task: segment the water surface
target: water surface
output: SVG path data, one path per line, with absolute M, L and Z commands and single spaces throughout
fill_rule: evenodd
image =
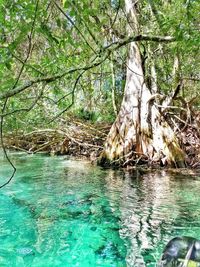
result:
M 200 176 L 195 176 L 171 174 L 163 171 L 147 173 L 106 170 L 91 165 L 87 162 L 67 159 L 66 157 L 50 157 L 43 155 L 27 155 L 20 153 L 13 153 L 12 158 L 17 168 L 17 174 L 9 185 L 0 190 L 0 267 L 7 267 L 57 267 L 72 267 L 76 266 L 85 267 L 96 267 L 155 266 L 166 243 L 172 238 L 178 235 L 189 235 L 200 239 L 200 199 L 199 195 L 200 183 Z M 9 168 L 5 160 L 1 156 L 0 165 L 0 179 L 2 183 L 9 173 Z

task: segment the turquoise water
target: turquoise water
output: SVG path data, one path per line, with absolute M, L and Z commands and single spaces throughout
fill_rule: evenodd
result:
M 27 155 L 20 153 L 13 153 L 12 158 L 17 168 L 17 174 L 8 186 L 0 190 L 0 267 L 29 267 L 72 267 L 76 266 L 85 267 L 96 267 L 155 266 L 166 243 L 173 237 L 180 235 L 189 235 L 200 239 L 200 177 L 196 176 L 173 175 L 162 171 L 143 174 L 139 172 L 127 172 L 111 170 L 106 170 L 91 165 L 87 162 L 68 159 L 64 157 L 50 157 L 42 155 Z M 8 176 L 10 170 L 5 160 L 0 156 L 0 181 L 4 182 L 4 177 Z

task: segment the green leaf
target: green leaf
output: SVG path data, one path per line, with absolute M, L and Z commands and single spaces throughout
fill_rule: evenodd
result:
M 66 0 L 62 0 L 63 8 L 65 6 Z

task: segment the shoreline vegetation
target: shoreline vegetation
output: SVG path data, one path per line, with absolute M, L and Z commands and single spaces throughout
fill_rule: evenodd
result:
M 103 145 L 105 141 L 110 128 L 112 124 L 106 123 L 96 123 L 94 124 L 84 120 L 74 118 L 63 120 L 58 126 L 54 128 L 48 128 L 40 129 L 42 128 L 37 128 L 32 131 L 27 132 L 21 130 L 17 132 L 12 132 L 4 134 L 4 143 L 6 148 L 11 150 L 15 150 L 25 152 L 29 154 L 34 154 L 40 152 L 45 152 L 51 155 L 68 155 L 75 156 L 81 158 L 88 158 L 92 161 L 95 161 L 100 154 L 103 149 Z
M 4 142 L 6 149 L 8 149 L 25 152 L 29 154 L 34 154 L 40 152 L 44 152 L 50 155 L 68 155 L 80 158 L 89 159 L 93 164 L 97 164 L 100 156 L 103 151 L 107 136 L 111 127 L 111 123 L 96 123 L 74 117 L 60 120 L 59 126 L 55 128 L 33 129 L 35 130 L 27 132 L 21 130 L 17 132 L 5 133 L 4 136 Z M 189 123 L 181 121 L 176 126 L 176 133 L 181 147 L 185 154 L 186 167 L 191 168 L 200 168 L 200 126 L 199 128 L 200 120 L 200 114 L 198 113 L 192 118 L 196 118 Z M 149 160 L 146 155 L 140 155 L 136 153 L 133 153 L 130 159 L 129 155 L 125 155 L 114 162 L 113 162 L 112 166 L 117 167 L 128 168 L 142 165 L 146 167 L 163 167 L 162 162 Z
M 103 167 L 112 167 L 133 168 L 138 165 L 154 168 L 164 167 L 182 169 L 200 167 L 200 110 L 199 83 L 200 79 L 199 50 L 200 38 L 197 19 L 200 12 L 198 1 L 154 1 L 92 1 L 92 3 L 85 1 L 10 1 L 2 0 L 0 22 L 0 37 L 1 43 L 0 74 L 1 78 L 0 101 L 1 105 L 0 118 L 0 142 L 5 156 L 13 169 L 13 176 L 16 169 L 7 155 L 5 148 L 31 153 L 44 152 L 54 155 L 68 155 L 87 158 Z

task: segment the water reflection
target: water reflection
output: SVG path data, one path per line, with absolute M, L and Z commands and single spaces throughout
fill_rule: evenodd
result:
M 121 217 L 121 223 L 122 227 L 120 231 L 121 237 L 125 239 L 128 247 L 127 266 L 154 266 L 159 257 L 164 246 L 172 237 L 179 235 L 190 235 L 198 238 L 200 235 L 200 201 L 199 194 L 200 180 L 197 176 L 194 180 L 192 176 L 175 175 L 162 171 L 142 174 L 138 171 L 128 172 L 123 173 L 114 171 L 110 171 L 105 180 L 109 193 L 110 203 L 114 202 L 119 206 Z M 120 192 L 120 197 L 115 199 L 115 191 Z
M 199 196 L 200 180 L 199 176 L 185 176 L 163 171 L 144 172 L 140 171 L 127 171 L 105 170 L 101 168 L 92 166 L 87 162 L 67 160 L 62 157 L 51 158 L 39 155 L 33 156 L 20 156 L 13 155 L 16 164 L 18 164 L 18 174 L 10 185 L 0 192 L 0 201 L 5 204 L 0 206 L 0 241 L 3 245 L 0 249 L 0 262 L 1 266 L 62 267 L 67 266 L 94 267 L 98 266 L 105 267 L 122 267 L 155 266 L 156 262 L 160 257 L 164 245 L 172 238 L 179 235 L 187 235 L 200 238 L 200 200 Z M 4 174 L 7 170 L 5 166 L 0 169 L 0 175 Z

